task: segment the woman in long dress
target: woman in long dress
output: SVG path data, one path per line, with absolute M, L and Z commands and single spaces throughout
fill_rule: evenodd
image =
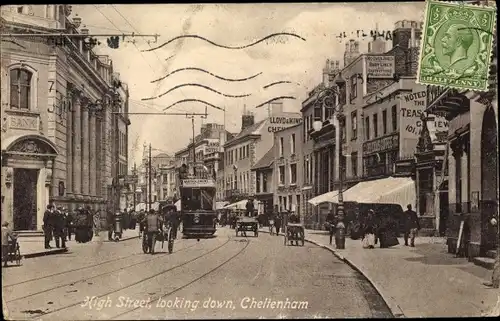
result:
M 362 237 L 363 247 L 366 248 L 373 249 L 375 244 L 375 238 L 376 228 L 374 210 L 370 209 L 364 222 L 363 227 L 363 239 Z

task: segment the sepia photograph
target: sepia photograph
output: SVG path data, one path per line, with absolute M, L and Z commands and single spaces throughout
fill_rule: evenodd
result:
M 0 6 L 1 128 L 2 310 L 5 320 L 139 320 L 496 317 L 500 316 L 500 248 L 498 151 L 497 10 L 496 1 L 419 1 L 369 2 L 50 4 L 12 4 Z

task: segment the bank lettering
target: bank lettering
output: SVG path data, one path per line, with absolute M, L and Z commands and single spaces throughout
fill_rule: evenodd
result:
M 18 129 L 37 130 L 38 128 L 38 119 L 33 117 L 12 116 L 8 117 L 10 118 L 9 127 L 14 129 Z

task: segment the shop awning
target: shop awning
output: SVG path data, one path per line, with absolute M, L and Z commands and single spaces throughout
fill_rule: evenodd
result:
M 176 206 L 177 210 L 177 211 L 181 211 L 181 200 L 179 199 L 174 205 Z
M 360 182 L 343 193 L 343 202 L 353 202 L 369 204 L 395 204 L 400 205 L 404 210 L 409 203 L 415 208 L 416 206 L 416 194 L 414 181 L 410 178 L 406 177 L 391 177 L 387 178 L 370 181 Z M 330 202 L 334 203 L 338 203 L 338 193 L 332 197 Z
M 229 202 L 223 201 L 219 202 L 216 202 L 216 210 L 217 210 L 224 208 L 227 204 L 228 206 Z
M 137 205 L 136 203 L 135 211 L 138 212 L 142 210 L 146 210 L 146 204 L 144 203 L 138 203 Z
M 222 208 L 226 209 L 246 209 L 246 204 L 248 200 L 244 199 L 246 200 L 243 200 L 227 205 Z
M 334 190 L 329 192 L 328 192 L 315 197 L 308 200 L 309 203 L 315 206 L 319 205 L 319 204 L 327 202 L 331 203 L 335 203 L 337 199 L 338 198 L 333 198 L 336 197 L 338 194 L 338 190 Z

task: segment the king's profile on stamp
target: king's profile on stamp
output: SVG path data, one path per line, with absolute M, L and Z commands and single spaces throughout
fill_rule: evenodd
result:
M 495 14 L 496 8 L 463 4 L 433 1 L 427 1 L 424 20 L 424 27 L 420 53 L 417 82 L 421 84 L 442 86 L 483 91 L 488 89 L 488 77 L 493 39 L 495 28 Z

